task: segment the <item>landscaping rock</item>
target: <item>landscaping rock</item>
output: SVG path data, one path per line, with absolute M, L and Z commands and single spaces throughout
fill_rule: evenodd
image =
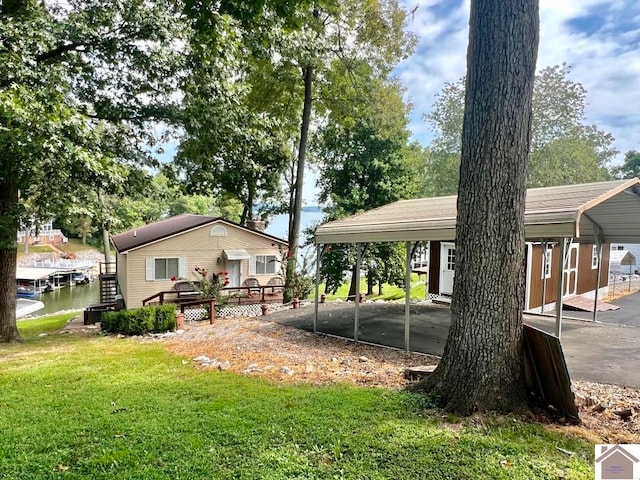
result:
M 435 365 L 430 365 L 428 366 L 418 366 L 406 368 L 404 372 L 404 378 L 408 379 L 413 381 L 422 379 L 427 377 L 433 373 L 436 367 Z
M 295 371 L 285 366 L 283 366 L 282 368 L 281 366 L 280 372 L 289 375 L 294 375 Z
M 358 359 L 359 361 L 365 363 L 363 362 L 367 362 L 369 361 L 368 357 L 364 356 L 362 356 L 358 357 Z
M 614 414 L 618 416 L 624 420 L 629 420 L 635 413 L 634 409 L 632 408 L 624 408 L 626 409 L 622 409 L 613 411 Z
M 595 405 L 591 410 L 597 413 L 605 411 L 606 409 L 611 407 L 611 406 L 610 402 L 606 401 L 602 401 Z

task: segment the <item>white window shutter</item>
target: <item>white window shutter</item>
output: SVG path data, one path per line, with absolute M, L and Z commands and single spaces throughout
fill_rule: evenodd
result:
M 146 257 L 146 279 L 147 281 L 151 281 L 155 280 L 155 258 L 153 257 Z
M 179 278 L 186 278 L 187 276 L 187 257 L 179 257 L 178 274 Z
M 256 257 L 255 255 L 251 255 L 249 259 L 249 276 L 256 275 Z

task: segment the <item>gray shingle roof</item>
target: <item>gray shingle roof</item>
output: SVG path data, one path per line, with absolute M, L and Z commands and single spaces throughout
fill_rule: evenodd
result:
M 217 222 L 221 222 L 245 229 L 273 240 L 281 244 L 288 244 L 285 240 L 265 233 L 256 231 L 227 220 L 221 217 L 217 217 L 189 214 L 182 214 L 143 226 L 111 237 L 112 242 L 119 253 L 125 252 L 199 227 Z

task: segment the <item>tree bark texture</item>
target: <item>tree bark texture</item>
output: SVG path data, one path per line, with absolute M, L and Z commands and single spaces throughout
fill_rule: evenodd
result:
M 524 383 L 522 314 L 525 294 L 524 267 L 524 217 L 528 156 L 530 141 L 532 96 L 538 40 L 538 1 L 505 2 L 501 0 L 476 0 L 471 3 L 470 33 L 467 57 L 467 77 L 457 220 L 454 288 L 452 300 L 452 322 L 442 359 L 436 371 L 427 381 L 427 388 L 436 394 L 447 410 L 468 415 L 475 411 L 519 411 L 526 407 L 526 388 Z
M 17 240 L 18 223 L 13 219 L 17 219 L 18 192 L 17 185 L 8 177 L 0 180 L 0 312 L 0 343 L 8 343 L 21 341 L 16 322 L 16 292 Z
M 312 103 L 312 90 L 314 71 L 313 65 L 307 65 L 303 70 L 304 86 L 304 99 L 296 173 L 293 211 L 290 212 L 291 220 L 288 235 L 289 250 L 287 255 L 287 263 L 284 294 L 284 303 L 290 302 L 293 298 L 292 287 L 294 280 L 297 267 L 297 255 L 301 223 L 303 185 L 307 146 L 308 134 L 310 124 Z

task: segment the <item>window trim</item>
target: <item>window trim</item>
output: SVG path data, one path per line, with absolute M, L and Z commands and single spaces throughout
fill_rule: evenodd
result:
M 175 277 L 177 279 L 186 277 L 187 257 L 173 256 L 161 256 L 157 257 L 146 257 L 146 273 L 145 277 L 146 281 L 164 281 L 171 280 L 175 275 L 171 275 L 166 278 L 156 278 L 156 260 L 163 260 L 178 259 L 178 271 Z

